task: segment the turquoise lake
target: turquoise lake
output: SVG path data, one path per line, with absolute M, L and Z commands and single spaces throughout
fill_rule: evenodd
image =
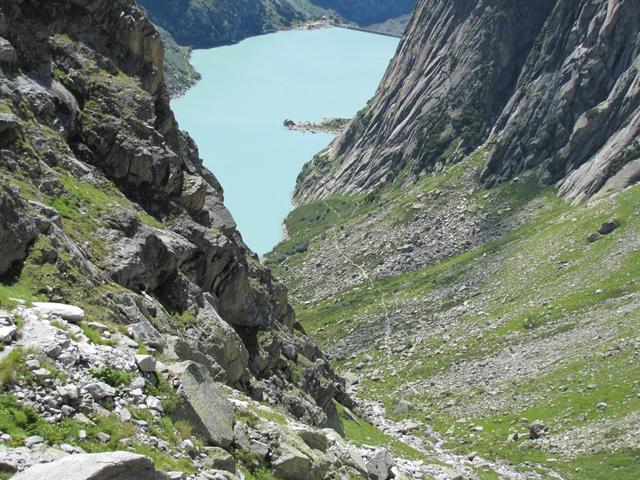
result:
M 338 28 L 328 28 L 308 31 L 292 30 L 250 38 L 236 45 L 192 52 L 192 63 L 203 76 L 202 80 L 182 97 L 171 102 L 181 128 L 188 131 L 197 143 L 205 164 L 217 177 L 225 190 L 225 203 L 233 215 L 246 243 L 259 254 L 267 253 L 283 238 L 282 222 L 291 209 L 291 194 L 302 166 L 333 139 L 333 135 L 291 132 L 282 125 L 287 118 L 297 121 L 319 121 L 328 117 L 352 118 L 373 95 L 398 44 L 395 38 Z

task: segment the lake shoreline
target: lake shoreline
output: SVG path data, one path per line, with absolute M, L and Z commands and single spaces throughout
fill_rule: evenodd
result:
M 177 123 L 197 142 L 204 166 L 213 172 L 224 188 L 225 204 L 235 219 L 246 243 L 258 254 L 265 254 L 283 239 L 282 221 L 292 210 L 291 194 L 298 176 L 305 163 L 332 142 L 337 132 L 362 108 L 374 93 L 397 47 L 396 39 L 340 28 L 313 28 L 256 36 L 229 47 L 193 51 L 192 62 L 203 78 L 181 98 L 171 100 Z M 285 118 L 295 119 L 296 130 L 317 132 L 305 134 L 290 131 L 282 125 Z
M 317 20 L 275 29 L 266 30 L 260 33 L 248 36 L 234 42 L 223 43 L 210 48 L 218 48 L 236 45 L 248 39 L 281 32 L 292 31 L 307 31 L 328 28 L 342 28 L 355 31 L 379 35 L 394 38 L 401 38 L 401 35 L 397 35 L 368 29 L 365 27 L 361 27 L 355 24 L 341 22 L 334 19 L 325 19 L 323 20 Z M 197 77 L 191 83 L 170 94 L 171 100 L 179 99 L 185 95 L 202 80 L 202 74 Z M 208 50 L 209 48 L 198 48 L 188 47 L 190 49 L 188 60 L 190 64 L 193 51 L 204 50 Z

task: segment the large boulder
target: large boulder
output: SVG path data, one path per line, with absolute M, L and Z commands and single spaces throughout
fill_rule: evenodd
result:
M 76 323 L 81 322 L 84 318 L 85 315 L 83 309 L 76 306 L 58 303 L 44 302 L 34 302 L 33 307 L 38 311 L 42 313 L 57 316 L 65 320 Z
M 386 480 L 392 476 L 391 470 L 394 465 L 393 457 L 384 449 L 377 449 L 371 459 L 367 463 L 366 465 L 369 475 L 372 480 Z
M 19 125 L 17 116 L 12 113 L 4 113 L 0 112 L 0 148 L 12 142 L 17 138 L 19 129 Z
M 190 361 L 171 365 L 171 370 L 181 384 L 178 391 L 181 400 L 174 414 L 177 419 L 189 421 L 200 435 L 204 436 L 207 441 L 213 445 L 225 448 L 230 446 L 234 438 L 234 429 L 235 418 L 233 406 L 225 396 L 221 388 L 212 378 L 207 367 Z
M 168 480 L 168 476 L 156 470 L 151 460 L 147 457 L 127 452 L 110 452 L 97 454 L 83 454 L 68 456 L 54 462 L 34 466 L 27 470 L 11 478 L 15 480 L 131 480 Z
M 278 457 L 272 463 L 273 469 L 277 477 L 286 480 L 312 479 L 312 466 L 310 458 L 297 449 L 289 445 L 281 445 L 281 451 Z

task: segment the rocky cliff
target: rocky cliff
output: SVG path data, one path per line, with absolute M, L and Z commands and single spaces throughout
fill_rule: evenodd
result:
M 172 422 L 188 422 L 206 443 L 230 449 L 251 446 L 258 437 L 234 439 L 234 409 L 221 395 L 222 384 L 231 387 L 244 406 L 265 401 L 293 419 L 319 428 L 330 423 L 339 431 L 335 400 L 351 405 L 342 384 L 317 346 L 297 322 L 284 288 L 246 247 L 223 201 L 223 191 L 214 175 L 203 167 L 195 144 L 175 123 L 163 77 L 163 48 L 159 34 L 132 0 L 0 1 L 0 294 L 2 329 L 2 418 L 3 442 L 15 447 L 25 444 L 26 430 L 41 434 L 31 445 L 73 443 L 68 452 L 125 448 L 188 459 L 199 448 L 181 444 Z M 263 433 L 262 455 L 253 468 L 278 457 L 271 433 Z M 282 465 L 292 459 L 311 467 L 310 457 L 296 453 L 310 447 L 289 447 Z M 58 436 L 40 425 L 64 421 L 65 434 Z M 22 399 L 27 424 L 11 414 Z M 12 458 L 11 468 L 21 470 L 30 462 Z M 161 357 L 163 364 L 157 367 L 154 358 L 134 358 L 135 354 Z M 109 428 L 102 417 L 110 419 L 114 409 L 118 417 Z M 22 455 L 22 450 L 3 449 L 3 455 Z M 327 471 L 332 463 L 323 458 L 321 471 Z M 119 429 L 132 435 L 123 444 Z M 77 433 L 84 425 L 91 435 Z M 196 468 L 188 461 L 184 471 Z M 246 420 L 255 428 L 259 420 Z
M 536 169 L 542 185 L 560 182 L 561 191 L 568 198 L 581 200 L 609 187 L 626 185 L 636 178 L 638 104 L 638 3 L 634 0 L 561 2 L 544 0 L 534 2 L 470 1 L 451 2 L 422 0 L 395 57 L 375 97 L 333 145 L 329 154 L 314 161 L 302 174 L 296 197 L 300 200 L 320 197 L 334 191 L 366 192 L 394 179 L 410 182 L 446 163 L 456 162 L 487 141 L 492 151 L 482 175 L 487 185 L 513 178 L 525 169 Z

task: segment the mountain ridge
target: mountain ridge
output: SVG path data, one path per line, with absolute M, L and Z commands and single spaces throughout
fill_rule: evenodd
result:
M 633 148 L 636 130 L 624 131 L 622 126 L 637 118 L 634 61 L 637 57 L 637 19 L 633 1 L 564 4 L 555 2 L 518 2 L 505 6 L 500 2 L 460 2 L 453 4 L 423 0 L 373 102 L 332 146 L 324 160 L 317 160 L 318 170 L 326 170 L 328 174 L 315 174 L 311 164 L 302 174 L 294 197 L 300 201 L 320 197 L 332 191 L 360 192 L 369 191 L 401 174 L 411 181 L 432 170 L 436 164 L 454 161 L 487 141 L 491 144 L 492 152 L 482 177 L 488 185 L 514 177 L 525 168 L 539 168 L 541 183 L 561 182 L 561 191 L 570 199 L 583 199 L 595 194 L 614 173 L 614 158 Z M 607 124 L 618 127 L 616 146 L 606 145 L 607 138 L 614 137 L 613 131 L 598 128 L 612 110 L 626 113 Z M 600 132 L 591 141 L 591 151 L 578 153 L 571 144 L 583 144 L 585 132 Z M 605 73 L 605 63 L 591 58 L 589 51 L 599 58 L 617 59 L 609 78 Z M 582 91 L 576 79 L 594 77 L 593 93 Z M 527 152 L 522 142 L 535 137 L 540 140 Z M 562 34 L 575 31 L 580 35 L 569 42 Z M 408 86 L 395 88 L 401 78 L 411 78 Z M 510 41 L 517 30 L 523 47 Z M 548 115 L 537 124 L 533 119 L 535 115 Z M 548 144 L 556 150 L 547 152 L 540 146 Z M 539 95 L 544 97 L 540 103 L 530 99 Z M 560 44 L 565 46 L 561 54 L 555 46 Z M 589 172 L 589 161 L 597 165 Z M 594 174 L 594 169 L 610 174 Z M 459 50 L 466 45 L 471 45 L 469 50 Z

